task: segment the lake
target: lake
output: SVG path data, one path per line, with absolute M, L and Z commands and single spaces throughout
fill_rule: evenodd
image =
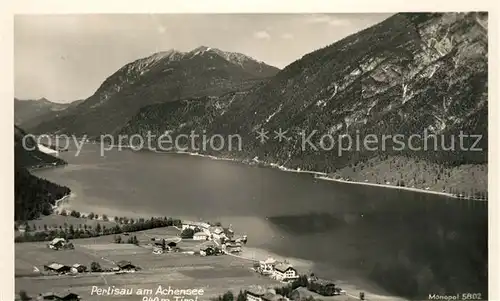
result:
M 235 232 L 249 235 L 249 246 L 274 252 L 281 255 L 312 261 L 315 272 L 321 276 L 345 279 L 362 279 L 366 285 L 373 285 L 391 293 L 419 299 L 426 298 L 429 293 L 481 293 L 487 297 L 487 203 L 453 199 L 442 196 L 399 190 L 331 182 L 314 179 L 312 175 L 283 172 L 276 169 L 249 166 L 238 163 L 178 154 L 161 154 L 145 151 L 113 150 L 100 157 L 99 145 L 86 144 L 78 157 L 73 150 L 59 155 L 70 164 L 65 167 L 35 171 L 36 175 L 71 188 L 74 194 L 70 202 L 71 208 L 79 211 L 131 217 L 166 216 L 213 221 L 231 224 Z

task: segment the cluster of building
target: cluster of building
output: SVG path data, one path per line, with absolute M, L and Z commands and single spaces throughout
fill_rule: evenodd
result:
M 300 275 L 298 271 L 290 264 L 286 262 L 279 262 L 272 258 L 266 259 L 268 260 L 260 261 L 256 270 L 260 273 L 282 282 L 286 282 L 289 283 L 299 279 Z M 307 279 L 307 288 L 302 288 L 295 293 L 303 297 L 306 292 L 309 295 L 316 295 L 321 297 L 346 295 L 345 291 L 338 287 L 333 282 L 326 280 L 320 279 L 312 274 Z M 270 300 L 263 295 L 261 299 L 258 300 Z M 249 300 L 257 300 L 255 296 L 251 296 Z M 252 295 L 251 291 L 249 295 Z
M 272 258 L 268 258 L 267 260 L 259 262 L 259 266 L 256 270 L 261 274 L 269 276 L 279 281 L 286 282 L 292 282 L 298 279 L 300 275 L 296 269 L 290 264 L 285 262 L 279 262 Z
M 71 274 L 84 273 L 88 271 L 87 267 L 78 263 L 71 265 L 71 266 L 58 263 L 52 263 L 44 266 L 44 270 L 58 274 Z
M 242 251 L 242 244 L 245 244 L 247 241 L 247 236 L 245 235 L 241 237 L 236 237 L 234 231 L 230 227 L 214 226 L 210 224 L 205 222 L 201 222 L 183 221 L 182 226 L 182 230 L 189 229 L 196 231 L 193 236 L 193 240 L 198 240 L 203 241 L 212 240 L 216 242 L 221 245 L 222 251 L 225 253 L 238 253 Z
M 167 252 L 175 251 L 177 248 L 177 243 L 172 241 L 168 242 L 166 242 L 163 240 L 158 240 L 156 238 L 153 244 L 153 254 L 155 254 L 159 255 L 164 253 Z
M 78 263 L 71 265 L 66 265 L 55 262 L 44 266 L 44 270 L 50 272 L 61 275 L 66 274 L 73 274 L 84 273 L 89 272 L 89 269 L 84 265 Z M 119 261 L 114 268 L 109 270 L 105 270 L 105 272 L 115 272 L 119 273 L 132 272 L 139 270 L 139 267 L 135 266 L 129 261 Z

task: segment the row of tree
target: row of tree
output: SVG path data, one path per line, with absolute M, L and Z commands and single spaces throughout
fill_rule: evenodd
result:
M 101 226 L 98 222 L 94 228 L 89 227 L 86 229 L 75 229 L 73 225 L 69 225 L 69 227 L 62 229 L 46 231 L 28 232 L 28 231 L 15 238 L 15 242 L 49 241 L 57 237 L 61 237 L 67 239 L 71 239 L 95 237 L 106 235 L 119 234 L 127 232 L 134 232 L 157 228 L 172 226 L 176 226 L 178 227 L 182 224 L 181 220 L 164 217 L 157 218 L 153 216 L 151 219 L 142 221 L 138 220 L 132 224 L 123 224 L 121 225 L 117 224 L 113 227 Z

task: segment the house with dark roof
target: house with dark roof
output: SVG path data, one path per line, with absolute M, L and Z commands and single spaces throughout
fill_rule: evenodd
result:
M 327 280 L 321 279 L 315 278 L 317 279 L 310 279 L 309 282 L 309 290 L 310 290 L 319 294 L 323 296 L 331 296 L 340 295 L 340 291 L 333 282 Z
M 268 292 L 262 296 L 261 299 L 263 301 L 288 301 L 289 299 L 279 294 L 277 294 L 270 292 Z
M 131 272 L 136 271 L 139 269 L 129 261 L 122 260 L 122 261 L 117 262 L 116 264 L 118 267 L 120 271 L 127 271 Z
M 72 267 L 57 263 L 52 263 L 48 265 L 44 265 L 44 269 L 47 271 L 49 271 L 54 272 L 59 274 L 63 274 L 67 273 L 71 271 L 71 268 Z
M 262 301 L 262 297 L 268 292 L 265 288 L 259 287 L 253 287 L 247 290 L 246 291 L 246 300 L 251 301 Z
M 283 281 L 293 281 L 299 278 L 299 274 L 295 268 L 291 265 L 286 263 L 279 263 L 274 266 L 274 268 L 273 275 L 276 280 Z

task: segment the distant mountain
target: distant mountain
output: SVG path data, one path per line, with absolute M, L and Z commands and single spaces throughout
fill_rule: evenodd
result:
M 51 102 L 45 98 L 34 100 L 21 100 L 14 97 L 14 115 L 16 124 L 21 124 L 27 121 L 29 121 L 37 117 L 45 114 L 49 112 L 58 111 L 64 110 L 70 104 L 66 104 Z
M 55 103 L 43 98 L 36 100 L 21 100 L 14 97 L 14 114 L 15 124 L 16 124 L 25 128 L 30 128 L 40 123 L 57 117 L 68 109 L 78 105 L 83 100 L 79 100 L 68 103 Z
M 15 208 L 15 221 L 28 220 L 37 218 L 42 214 L 46 215 L 52 213 L 52 205 L 55 205 L 55 201 L 70 193 L 70 189 L 32 175 L 27 169 L 46 166 L 66 165 L 65 161 L 39 151 L 35 140 L 29 138 L 26 132 L 15 125 L 14 139 L 15 155 L 14 173 L 15 189 L 14 188 L 15 196 L 14 200 Z
M 93 95 L 73 109 L 63 113 L 57 117 L 28 128 L 33 133 L 62 133 L 95 136 L 106 133 L 111 133 L 121 128 L 141 107 L 151 104 L 173 101 L 188 97 L 217 96 L 228 92 L 247 88 L 263 81 L 277 73 L 279 69 L 262 63 L 242 54 L 226 52 L 217 49 L 201 46 L 189 52 L 181 52 L 174 50 L 156 53 L 148 57 L 127 64 L 105 80 Z
M 119 133 L 128 134 L 150 131 L 159 135 L 165 130 L 170 130 L 173 134 L 188 134 L 193 130 L 199 133 L 230 135 L 239 134 L 244 140 L 243 151 L 205 151 L 210 154 L 238 158 L 242 160 L 258 157 L 261 161 L 297 169 L 320 171 L 362 181 L 369 179 L 379 183 L 404 183 L 417 187 L 448 191 L 466 186 L 467 193 L 475 189 L 485 192 L 487 188 L 486 174 L 487 168 L 479 167 L 476 175 L 466 179 L 452 168 L 473 164 L 487 164 L 487 115 L 488 109 L 487 84 L 487 15 L 482 13 L 450 13 L 446 14 L 397 14 L 374 26 L 350 36 L 329 46 L 306 55 L 285 68 L 267 82 L 248 90 L 243 97 L 200 98 L 194 107 L 192 101 L 174 104 L 156 104 L 142 109 Z M 401 150 L 393 150 L 397 145 L 391 140 L 385 141 L 385 149 L 379 141 L 377 151 L 364 148 L 344 151 L 339 155 L 339 137 L 349 135 L 353 140 L 358 135 L 362 144 L 365 137 L 372 133 L 381 141 L 383 135 L 404 135 L 407 145 Z M 449 147 L 451 137 L 455 136 L 454 151 L 410 150 L 408 146 L 409 136 L 416 134 L 423 136 L 425 130 L 438 136 L 438 148 L 442 141 Z M 459 131 L 483 136 L 475 147 L 483 151 L 463 151 L 457 148 Z M 377 168 L 390 167 L 395 156 L 400 157 L 392 166 L 393 174 L 385 178 Z M 280 128 L 287 131 L 286 135 L 294 139 L 279 142 L 274 136 Z M 261 129 L 268 131 L 269 140 L 264 144 L 255 138 Z M 331 148 L 329 139 L 324 140 L 325 146 L 321 149 L 320 140 L 323 135 L 331 135 L 336 141 Z M 423 146 L 423 139 L 412 139 L 413 144 Z M 418 160 L 428 162 L 429 166 L 409 163 Z M 310 140 L 314 146 L 303 143 L 310 134 L 314 134 Z M 432 182 L 416 174 L 431 174 Z M 466 140 L 466 147 L 472 147 L 476 139 Z M 199 112 L 201 107 L 207 112 L 206 116 Z M 204 116 L 193 118 L 188 111 L 193 110 L 193 116 Z M 362 170 L 363 177 L 357 177 Z

